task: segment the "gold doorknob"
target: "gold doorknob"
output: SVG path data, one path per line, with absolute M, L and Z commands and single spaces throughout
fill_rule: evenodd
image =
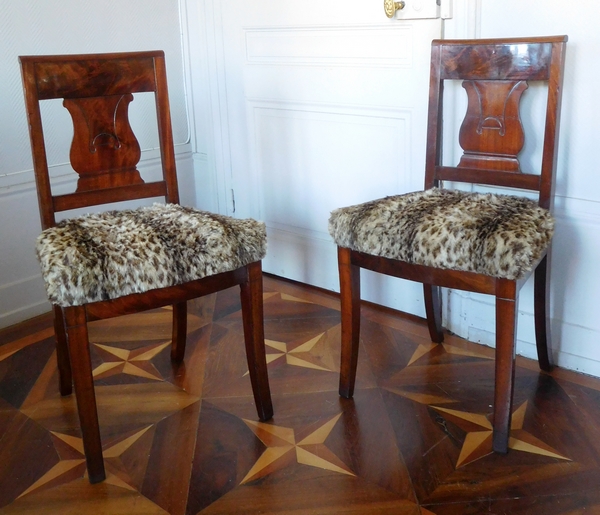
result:
M 394 17 L 396 11 L 405 8 L 405 1 L 384 0 L 384 9 L 386 14 L 388 18 Z

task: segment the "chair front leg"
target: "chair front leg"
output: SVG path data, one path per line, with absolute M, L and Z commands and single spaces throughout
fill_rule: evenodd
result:
M 53 305 L 54 323 L 54 328 L 56 341 L 57 359 L 59 378 L 59 388 L 61 396 L 66 396 L 72 394 L 72 376 L 67 339 L 65 328 L 65 323 L 62 308 L 57 305 Z
M 243 324 L 247 359 L 252 387 L 259 419 L 264 421 L 273 417 L 273 410 L 268 377 L 265 348 L 263 308 L 263 287 L 261 262 L 257 261 L 246 266 L 247 276 L 246 281 L 240 284 Z
M 340 281 L 341 327 L 341 357 L 339 395 L 346 398 L 352 398 L 354 391 L 358 356 L 360 332 L 360 267 L 351 263 L 351 249 L 338 247 L 338 262 Z
M 79 417 L 82 434 L 84 451 L 86 459 L 90 483 L 96 483 L 104 480 L 106 476 L 104 467 L 93 378 L 87 326 L 87 319 L 85 307 L 81 306 L 64 308 L 67 336 L 71 360 L 74 384 Z
M 516 321 L 517 314 L 516 299 L 511 300 L 496 297 L 496 344 L 495 377 L 494 412 L 493 427 L 493 451 L 501 453 L 507 453 L 508 449 L 511 425 L 513 393 L 514 388 Z

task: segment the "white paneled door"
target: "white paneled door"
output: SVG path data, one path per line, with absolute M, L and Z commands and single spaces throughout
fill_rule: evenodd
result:
M 384 0 L 354 0 L 340 1 L 308 0 L 297 2 L 286 0 L 212 0 L 206 12 L 214 23 L 215 59 L 213 71 L 213 106 L 219 130 L 217 168 L 222 180 L 222 192 L 227 198 L 227 213 L 240 217 L 250 216 L 267 222 L 269 251 L 263 265 L 266 272 L 338 291 L 337 254 L 327 230 L 329 212 L 335 208 L 421 188 L 423 184 L 430 41 L 443 35 L 441 19 L 421 17 L 438 15 L 436 0 L 406 0 L 406 7 L 389 20 L 384 11 Z M 422 314 L 421 286 L 387 278 L 363 275 L 363 297 L 413 313 Z

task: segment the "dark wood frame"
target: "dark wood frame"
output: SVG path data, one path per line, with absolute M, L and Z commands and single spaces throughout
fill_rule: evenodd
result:
M 538 192 L 540 207 L 551 209 L 554 189 L 565 53 L 567 36 L 550 37 L 476 40 L 437 40 L 432 42 L 430 88 L 427 137 L 425 188 L 439 187 L 444 180 L 524 189 Z M 441 343 L 443 339 L 440 287 L 451 288 L 492 295 L 496 297 L 496 348 L 493 426 L 493 450 L 502 453 L 507 453 L 510 433 L 515 364 L 515 346 L 518 292 L 529 276 L 512 280 L 463 271 L 441 269 L 393 260 L 338 247 L 341 300 L 342 340 L 340 395 L 349 399 L 353 395 L 357 365 L 360 329 L 360 268 L 423 283 L 425 307 L 429 332 L 433 342 Z M 524 80 L 547 81 L 548 90 L 541 173 L 536 175 L 487 168 L 484 160 L 468 167 L 449 167 L 442 164 L 443 87 L 444 80 Z M 548 342 L 549 332 L 547 311 L 549 256 L 546 252 L 533 268 L 534 280 L 534 303 L 536 342 L 540 369 L 550 371 L 552 363 Z M 511 49 L 527 49 L 523 55 Z
M 179 199 L 168 97 L 164 52 L 160 51 L 83 55 L 41 56 L 24 56 L 20 58 L 42 227 L 46 229 L 56 225 L 55 212 L 128 200 L 163 196 L 168 203 L 179 203 Z M 105 480 L 105 473 L 90 355 L 87 322 L 104 319 L 173 304 L 173 342 L 171 356 L 176 363 L 184 358 L 187 327 L 187 300 L 216 292 L 236 285 L 240 286 L 245 343 L 252 387 L 259 418 L 264 421 L 272 417 L 273 411 L 268 380 L 264 341 L 261 261 L 257 261 L 241 268 L 187 283 L 79 306 L 62 307 L 53 305 L 60 388 L 61 395 L 70 395 L 74 384 L 90 483 Z M 151 92 L 155 94 L 163 180 L 149 183 L 144 182 L 135 168 L 126 170 L 107 169 L 93 175 L 91 183 L 81 172 L 78 189 L 72 194 L 52 195 L 40 110 L 40 101 L 55 98 L 73 100 L 93 98 L 100 101 L 107 96 L 128 95 L 137 92 Z M 75 131 L 83 130 L 74 117 Z M 82 187 L 82 178 L 89 182 Z

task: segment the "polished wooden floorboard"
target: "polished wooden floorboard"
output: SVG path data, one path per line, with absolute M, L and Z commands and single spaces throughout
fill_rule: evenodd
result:
M 338 397 L 340 324 L 338 297 L 272 277 L 265 277 L 265 333 L 275 417 L 267 423 L 258 422 L 247 373 L 238 290 L 232 289 L 190 303 L 186 359 L 179 367 L 170 362 L 170 310 L 163 309 L 92 324 L 90 335 L 107 480 L 92 486 L 87 480 L 74 398 L 59 396 L 52 323 L 46 315 L 0 332 L 0 514 L 268 514 L 395 514 L 404 515 L 521 514 L 600 514 L 600 380 L 561 370 L 541 374 L 535 362 L 518 358 L 510 452 L 505 457 L 491 453 L 491 423 L 494 363 L 492 350 L 449 335 L 443 345 L 431 344 L 425 323 L 381 308 L 364 306 L 356 391 L 353 401 Z

